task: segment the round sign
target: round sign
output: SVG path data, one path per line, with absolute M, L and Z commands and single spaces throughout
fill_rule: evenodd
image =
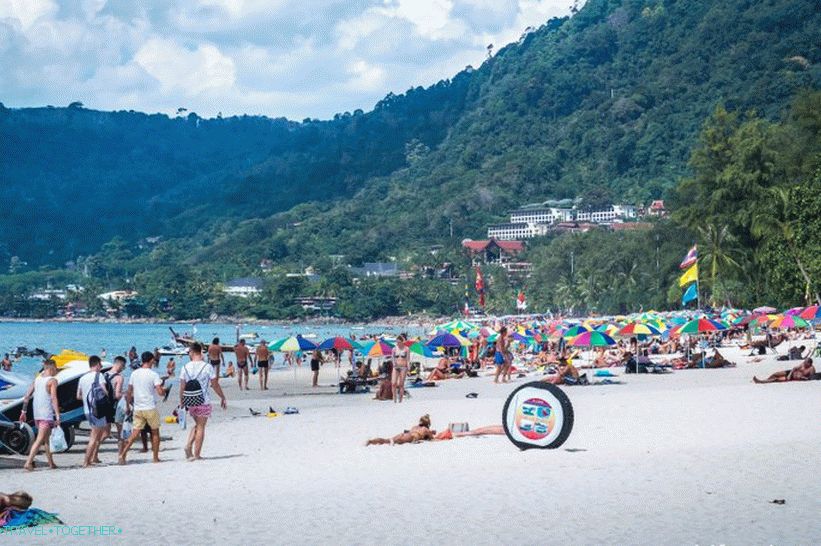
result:
M 503 424 L 505 432 L 512 443 L 521 449 L 540 448 L 553 449 L 563 445 L 572 430 L 574 419 L 573 408 L 567 395 L 555 385 L 542 382 L 531 382 L 519 387 L 511 393 L 504 406 L 503 413 Z

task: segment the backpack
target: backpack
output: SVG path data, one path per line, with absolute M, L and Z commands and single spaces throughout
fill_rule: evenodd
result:
M 194 378 L 185 379 L 185 388 L 182 395 L 182 406 L 187 409 L 196 406 L 205 405 L 204 391 L 199 379 L 203 371 L 209 364 L 203 363 L 202 367 L 199 370 Z M 189 375 L 186 367 L 184 368 L 185 374 Z
M 95 418 L 101 419 L 113 414 L 114 408 L 109 394 L 100 383 L 100 374 L 98 371 L 95 376 L 95 380 L 91 387 L 90 391 L 87 395 L 88 406 L 90 411 Z
M 110 372 L 106 372 L 104 375 L 105 382 L 107 391 L 112 402 L 112 403 L 116 404 L 118 402 L 115 398 L 115 389 L 113 385 L 113 379 L 122 373 L 111 374 Z

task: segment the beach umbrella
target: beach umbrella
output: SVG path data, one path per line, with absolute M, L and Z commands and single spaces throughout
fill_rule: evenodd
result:
M 369 342 L 364 344 L 360 349 L 363 354 L 369 357 L 376 358 L 380 358 L 390 356 L 393 350 L 393 345 L 388 342 L 382 337 L 378 340 Z
M 755 313 L 762 314 L 769 314 L 774 313 L 777 311 L 775 308 L 767 306 L 762 306 L 760 307 L 756 308 L 752 311 Z
M 419 341 L 415 341 L 409 348 L 410 352 L 414 353 L 427 358 L 431 358 L 436 356 L 435 352 L 429 347 Z
M 462 331 L 466 331 L 478 329 L 478 326 L 470 322 L 459 319 L 454 320 L 444 324 L 437 327 L 439 330 L 454 331 L 452 330 Z
M 351 350 L 359 348 L 359 345 L 349 339 L 339 336 L 329 338 L 322 342 L 318 347 L 322 350 L 328 350 L 335 349 L 338 351 Z
M 307 339 L 300 335 L 283 338 L 272 343 L 268 347 L 271 351 L 282 352 L 292 352 L 312 350 L 317 349 L 319 345 Z
M 795 307 L 786 311 L 784 314 L 789 316 L 800 315 L 804 308 L 802 307 Z
M 678 331 L 679 334 L 696 334 L 717 331 L 726 329 L 723 325 L 711 320 L 703 318 L 699 318 L 690 321 L 680 327 Z
M 598 347 L 615 345 L 615 340 L 606 334 L 596 331 L 587 331 L 581 333 L 572 339 L 572 340 L 568 345 L 580 347 Z
M 562 336 L 567 339 L 573 338 L 579 335 L 589 331 L 585 327 L 580 325 L 577 325 L 570 328 L 563 333 Z
M 661 331 L 653 325 L 636 322 L 632 322 L 627 325 L 618 331 L 617 335 L 624 337 L 639 336 L 652 336 L 661 335 Z
M 800 318 L 807 320 L 821 319 L 821 306 L 817 305 L 813 305 L 804 309 L 799 315 Z
M 773 328 L 779 329 L 798 328 L 806 328 L 810 326 L 808 322 L 798 316 L 786 316 L 782 315 L 775 318 L 769 325 Z
M 465 338 L 460 338 L 460 336 L 446 332 L 442 332 L 429 339 L 425 344 L 430 347 L 445 347 L 447 348 L 462 347 L 466 341 L 468 346 L 471 343 L 467 340 L 461 341 Z

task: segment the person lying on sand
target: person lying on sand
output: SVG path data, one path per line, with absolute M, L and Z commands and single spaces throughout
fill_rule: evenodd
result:
M 443 441 L 461 437 L 492 435 L 501 435 L 505 434 L 504 429 L 502 425 L 493 425 L 481 427 L 471 431 L 461 432 L 453 432 L 449 429 L 438 433 L 430 429 L 431 422 L 429 415 L 426 414 L 420 418 L 419 425 L 412 427 L 410 431 L 406 431 L 390 439 L 386 438 L 374 438 L 367 441 L 366 446 L 388 444 L 397 445 L 408 443 L 418 443 L 424 441 Z
M 578 371 L 568 359 L 561 358 L 558 365 L 558 370 L 556 374 L 544 377 L 541 381 L 558 385 L 565 383 L 565 377 L 571 377 L 576 380 L 580 377 Z
M 766 379 L 759 379 L 754 376 L 753 379 L 754 383 L 761 384 L 780 382 L 809 380 L 813 378 L 816 372 L 814 367 L 812 358 L 807 358 L 799 365 L 791 369 L 773 373 Z
M 10 508 L 17 510 L 26 510 L 31 506 L 33 499 L 29 493 L 22 491 L 18 491 L 10 494 L 0 493 L 0 512 Z

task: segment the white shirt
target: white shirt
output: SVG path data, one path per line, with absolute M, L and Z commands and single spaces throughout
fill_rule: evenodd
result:
M 156 408 L 156 387 L 162 384 L 160 377 L 154 370 L 141 367 L 131 373 L 129 384 L 133 389 L 133 411 L 144 411 L 151 410 Z
M 88 403 L 88 396 L 95 381 L 96 375 L 100 372 L 93 371 L 89 371 L 79 379 L 77 393 L 81 397 L 85 415 L 88 417 L 91 413 Z M 105 389 L 105 383 L 102 372 L 100 374 L 100 384 L 103 389 Z
M 190 361 L 184 365 L 180 375 L 180 380 L 189 381 L 195 379 L 199 381 L 203 391 L 203 395 L 205 404 L 210 403 L 209 398 L 210 383 L 212 379 L 217 379 L 216 367 L 209 364 L 203 361 Z
M 51 397 L 47 388 L 49 381 L 53 380 L 57 384 L 57 377 L 41 375 L 35 379 L 35 383 L 33 395 L 33 418 L 36 420 L 55 420 L 54 409 L 53 409 Z

